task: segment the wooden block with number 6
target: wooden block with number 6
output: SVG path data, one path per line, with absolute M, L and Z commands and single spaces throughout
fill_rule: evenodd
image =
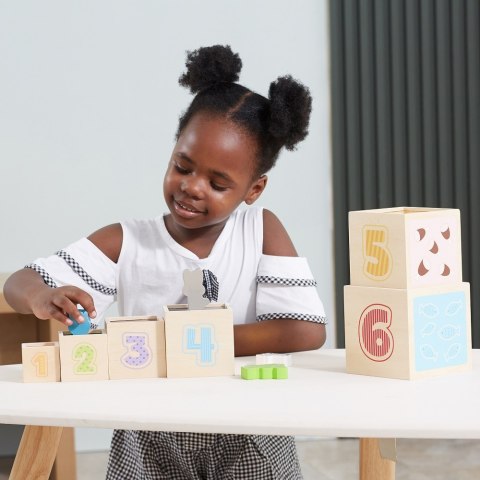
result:
M 56 382 L 60 381 L 60 367 L 59 346 L 58 342 L 39 342 L 35 343 L 22 343 L 22 350 L 23 378 L 24 382 Z
M 200 310 L 188 310 L 187 305 L 171 305 L 164 307 L 167 368 L 167 377 L 196 377 L 234 375 L 233 313 L 230 307 L 224 304 L 211 304 Z
M 352 286 L 344 286 L 345 318 L 345 335 L 347 372 L 351 373 L 403 379 L 411 379 L 468 369 L 471 364 L 470 296 L 468 283 L 461 283 L 455 286 L 444 286 L 414 289 L 394 289 Z
M 349 212 L 350 285 L 389 288 L 416 288 L 440 285 L 454 285 L 462 282 L 460 215 L 459 209 L 443 209 L 402 207 Z
M 115 317 L 107 318 L 106 323 L 108 342 L 109 368 L 109 379 L 135 378 L 166 377 L 165 338 L 164 320 L 156 316 L 131 316 L 129 317 Z
M 73 335 L 67 331 L 63 331 L 59 332 L 60 357 L 61 361 L 61 381 L 79 381 L 108 380 L 108 359 L 107 336 L 104 330 L 94 330 L 85 335 Z

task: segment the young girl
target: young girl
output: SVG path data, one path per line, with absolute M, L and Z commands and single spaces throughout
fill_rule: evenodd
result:
M 164 179 L 164 197 L 170 213 L 153 219 L 127 221 L 105 227 L 49 257 L 37 260 L 11 276 L 4 288 L 5 298 L 19 313 L 32 313 L 41 319 L 54 318 L 65 324 L 71 324 L 70 315 L 82 322 L 76 305 L 81 305 L 93 319 L 98 319 L 115 299 L 121 315 L 148 315 L 161 313 L 163 305 L 187 302 L 182 294 L 183 270 L 200 268 L 203 272 L 205 295 L 210 301 L 230 303 L 234 313 L 235 356 L 272 352 L 289 352 L 319 348 L 325 342 L 324 311 L 306 260 L 298 256 L 287 232 L 274 214 L 256 207 L 238 208 L 243 203 L 251 205 L 260 197 L 267 183 L 266 173 L 272 168 L 282 147 L 292 150 L 306 136 L 311 108 L 311 99 L 308 89 L 289 76 L 281 77 L 270 85 L 268 99 L 236 83 L 242 60 L 227 46 L 212 46 L 188 53 L 186 73 L 181 76 L 180 83 L 196 95 L 179 122 L 175 145 Z M 293 437 L 197 434 L 133 431 L 114 431 L 107 479 L 299 479 L 301 475 Z

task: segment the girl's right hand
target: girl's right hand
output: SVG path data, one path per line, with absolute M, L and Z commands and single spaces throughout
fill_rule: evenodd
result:
M 53 318 L 68 326 L 73 324 L 72 320 L 68 317 L 69 315 L 79 323 L 83 323 L 84 319 L 78 310 L 77 304 L 81 305 L 87 312 L 90 318 L 96 318 L 96 313 L 93 298 L 87 293 L 79 288 L 74 286 L 62 286 L 64 287 L 40 289 L 31 299 L 30 306 L 33 314 L 40 319 L 48 319 Z

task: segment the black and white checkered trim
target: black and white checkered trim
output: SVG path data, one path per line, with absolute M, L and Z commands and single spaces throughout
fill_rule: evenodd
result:
M 114 288 L 110 288 L 99 283 L 92 277 L 80 266 L 76 260 L 63 250 L 59 250 L 61 251 L 56 252 L 56 255 L 63 259 L 72 269 L 76 273 L 92 288 L 97 291 L 106 295 L 116 295 L 118 291 Z
M 204 298 L 206 298 L 212 302 L 216 302 L 218 300 L 219 284 L 216 276 L 209 269 L 205 269 L 201 272 L 203 272 L 203 285 L 205 289 L 205 293 L 203 295 Z
M 25 268 L 28 268 L 33 270 L 40 274 L 43 280 L 46 285 L 52 288 L 57 288 L 57 285 L 47 272 L 41 267 L 34 263 L 30 263 L 32 264 L 25 265 L 24 269 Z
M 257 283 L 268 284 L 277 284 L 287 286 L 295 286 L 308 287 L 313 286 L 314 288 L 317 284 L 316 280 L 310 279 L 297 279 L 287 278 L 268 276 L 257 276 Z
M 308 314 L 292 313 L 270 313 L 266 314 L 257 315 L 256 320 L 259 321 L 269 320 L 276 319 L 291 319 L 308 321 L 316 323 L 326 324 L 327 322 L 326 317 L 324 316 Z

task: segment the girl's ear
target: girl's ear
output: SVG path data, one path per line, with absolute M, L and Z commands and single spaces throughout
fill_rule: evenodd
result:
M 244 200 L 247 205 L 253 204 L 260 196 L 264 190 L 266 186 L 268 179 L 267 175 L 262 175 L 253 183 L 251 187 Z

